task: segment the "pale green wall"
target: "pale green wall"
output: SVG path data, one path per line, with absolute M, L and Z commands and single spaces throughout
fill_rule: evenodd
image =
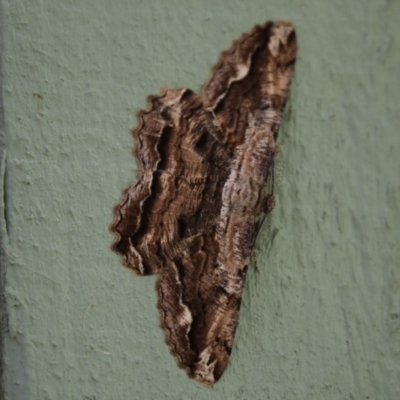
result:
M 128 0 L 1 0 L 3 43 L 2 69 L 4 80 L 2 89 L 7 143 L 5 204 L 0 213 L 7 280 L 6 293 L 8 321 L 4 364 L 6 399 L 84 399 L 88 400 L 137 399 L 347 399 L 396 400 L 400 398 L 400 115 L 400 1 L 369 0 L 245 0 L 136 1 Z M 214 389 L 201 388 L 178 369 L 164 342 L 155 306 L 154 277 L 138 278 L 120 266 L 118 257 L 110 252 L 111 235 L 107 232 L 112 206 L 135 174 L 129 129 L 136 124 L 135 111 L 145 106 L 145 97 L 165 86 L 185 86 L 198 90 L 221 50 L 256 23 L 281 18 L 292 20 L 298 29 L 299 54 L 291 99 L 291 116 L 281 133 L 285 171 L 272 222 L 271 240 L 268 246 L 261 235 L 257 260 L 259 273 L 253 268 L 249 273 L 231 365 Z

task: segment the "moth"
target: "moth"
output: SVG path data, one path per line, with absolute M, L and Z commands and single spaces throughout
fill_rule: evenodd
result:
M 233 345 L 247 269 L 263 214 L 270 212 L 274 205 L 273 194 L 268 194 L 265 189 L 266 181 L 271 174 L 276 148 L 276 141 L 293 74 L 297 48 L 295 29 L 289 21 L 277 21 L 258 25 L 235 41 L 230 48 L 222 53 L 209 78 L 202 88 L 201 96 L 186 88 L 165 89 L 158 95 L 148 97 L 148 109 L 139 111 L 137 127 L 132 130 L 135 143 L 135 155 L 140 172 L 138 177 L 123 193 L 121 201 L 114 207 L 114 219 L 109 229 L 116 237 L 111 249 L 121 255 L 123 265 L 139 275 L 160 274 L 156 286 L 161 324 L 167 344 L 180 367 L 201 384 L 211 386 L 220 378 L 227 366 Z

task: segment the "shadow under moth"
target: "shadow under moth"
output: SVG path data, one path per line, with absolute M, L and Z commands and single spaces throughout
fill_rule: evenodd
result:
M 203 85 L 201 96 L 186 88 L 162 90 L 162 94 L 148 97 L 148 109 L 138 112 L 138 126 L 132 131 L 135 143 L 135 154 L 140 172 L 137 180 L 124 190 L 122 199 L 114 208 L 114 220 L 109 230 L 116 236 L 111 249 L 120 254 L 124 265 L 139 275 L 160 274 L 156 286 L 161 323 L 167 343 L 178 364 L 190 377 L 207 386 L 211 386 L 220 378 L 227 366 L 233 345 L 247 268 L 263 214 L 271 211 L 274 205 L 273 194 L 266 193 L 265 186 L 272 169 L 276 148 L 276 141 L 293 73 L 297 47 L 294 27 L 290 22 L 280 21 L 257 26 L 234 42 L 230 48 L 222 53 L 207 82 Z

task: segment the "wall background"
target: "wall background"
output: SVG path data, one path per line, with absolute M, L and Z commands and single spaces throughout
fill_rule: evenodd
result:
M 2 145 L 1 225 L 7 320 L 5 328 L 4 380 L 6 399 L 279 399 L 400 399 L 400 162 L 399 110 L 400 89 L 400 2 L 392 0 L 316 1 L 273 0 L 105 1 L 1 0 L 1 19 L 3 39 L 2 88 L 6 145 Z M 200 387 L 177 368 L 165 345 L 155 306 L 154 277 L 138 278 L 120 266 L 118 258 L 109 251 L 111 208 L 135 174 L 129 129 L 136 124 L 135 111 L 145 106 L 145 97 L 165 86 L 184 86 L 199 90 L 220 52 L 243 32 L 268 19 L 290 19 L 297 26 L 299 54 L 291 99 L 291 115 L 281 131 L 285 169 L 271 228 L 271 241 L 267 244 L 263 234 L 258 242 L 257 263 L 260 272 L 250 269 L 231 364 L 220 382 L 212 390 Z

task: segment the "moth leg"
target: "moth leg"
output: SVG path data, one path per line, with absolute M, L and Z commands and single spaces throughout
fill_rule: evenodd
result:
M 255 235 L 254 240 L 256 241 L 258 236 L 265 221 L 267 219 L 267 232 L 268 232 L 266 236 L 269 237 L 270 233 L 271 226 L 270 225 L 271 221 L 270 217 L 268 220 L 267 218 L 275 206 L 275 198 L 273 194 L 265 194 L 265 197 L 263 201 L 262 212 L 264 213 L 260 220 L 256 221 L 255 231 Z M 257 273 L 260 273 L 260 270 L 258 266 L 257 261 L 256 250 L 252 254 L 251 259 L 255 266 Z
M 263 212 L 267 215 L 274 209 L 275 205 L 275 196 L 272 194 L 267 194 L 265 199 L 264 202 L 263 208 Z
M 273 194 L 265 194 L 265 199 L 264 197 L 263 202 L 262 208 L 261 210 L 264 214 L 260 220 L 256 222 L 254 240 L 256 240 L 264 223 L 267 216 L 271 213 L 275 206 L 275 198 Z

